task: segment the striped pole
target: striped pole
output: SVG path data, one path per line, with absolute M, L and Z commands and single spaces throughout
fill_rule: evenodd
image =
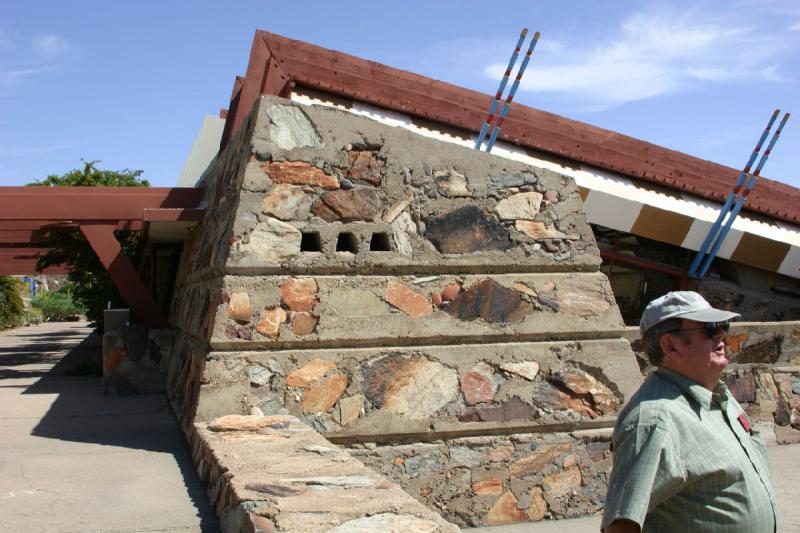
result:
M 706 237 L 692 262 L 688 271 L 688 277 L 698 278 L 703 277 L 697 275 L 701 262 L 706 255 L 707 250 L 717 235 L 723 221 L 728 214 L 746 179 L 751 167 L 759 153 L 773 125 L 779 114 L 779 110 L 777 108 L 773 113 L 766 127 L 745 166 L 741 172 L 732 191 L 729 195 L 717 219 L 710 229 Z
M 738 198 L 729 218 L 701 268 L 699 277 L 702 278 L 706 273 L 710 265 L 731 228 L 733 222 L 744 204 L 771 152 L 780 136 L 782 130 L 789 118 L 790 113 L 785 113 L 766 150 L 761 157 L 755 171 L 750 177 L 741 196 Z
M 540 32 L 537 31 L 534 35 L 524 59 L 514 82 L 510 90 L 499 117 L 497 124 L 492 132 L 485 151 L 490 152 L 498 136 L 505 118 L 510 108 L 513 98 L 520 83 L 523 74 L 526 68 L 540 36 Z
M 490 107 L 487 117 L 482 127 L 476 140 L 474 148 L 478 150 L 483 142 L 485 136 L 492 122 L 499 103 L 519 54 L 520 50 L 529 29 L 524 28 L 521 33 L 504 75 L 502 79 L 494 100 Z

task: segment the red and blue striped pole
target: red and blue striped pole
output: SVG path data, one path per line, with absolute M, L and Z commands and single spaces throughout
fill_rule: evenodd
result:
M 492 122 L 499 103 L 519 54 L 520 50 L 529 29 L 524 28 L 521 33 L 515 48 L 496 94 L 495 98 L 489 109 L 488 115 L 477 137 L 474 148 L 479 149 Z
M 725 218 L 729 213 L 746 179 L 752 165 L 755 161 L 780 111 L 776 109 L 773 113 L 766 127 L 738 178 L 733 190 L 729 195 L 717 219 L 709 231 L 688 270 L 688 277 L 701 278 L 702 276 L 698 274 L 702 260 L 705 258 L 707 250 L 717 235 L 722 224 Z
M 505 118 L 509 110 L 514 96 L 520 83 L 523 74 L 530 60 L 531 56 L 540 36 L 540 32 L 537 31 L 534 35 L 524 59 L 514 82 L 510 90 L 501 112 L 499 116 L 497 124 L 492 132 L 485 151 L 490 152 L 498 136 Z
M 727 235 L 731 227 L 734 220 L 743 206 L 759 175 L 771 152 L 780 136 L 782 130 L 789 118 L 790 114 L 786 112 L 760 160 L 755 171 L 750 176 L 742 194 L 737 200 L 730 217 L 721 231 L 719 236 L 700 269 L 699 278 L 703 278 Z

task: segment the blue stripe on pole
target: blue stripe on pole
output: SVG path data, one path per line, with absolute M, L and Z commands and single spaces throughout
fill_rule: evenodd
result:
M 515 64 L 527 33 L 528 29 L 524 28 L 521 33 L 504 75 L 502 79 L 494 100 L 490 106 L 488 116 L 482 127 L 476 140 L 474 148 L 479 149 L 490 126 L 493 116 L 496 111 L 503 93 L 507 84 L 511 72 Z
M 701 262 L 705 256 L 709 246 L 717 235 L 723 221 L 728 214 L 747 177 L 749 171 L 778 116 L 780 111 L 776 109 L 773 113 L 766 127 L 739 176 L 733 189 L 722 208 L 718 217 L 710 229 L 688 270 L 688 276 L 693 277 L 702 277 L 697 275 Z
M 486 151 L 490 153 L 498 136 L 504 120 L 510 108 L 511 103 L 519 85 L 523 74 L 530 60 L 531 56 L 540 36 L 540 32 L 537 31 L 534 35 L 516 78 L 511 88 L 499 117 L 498 122 L 491 134 L 490 138 L 487 144 Z
M 731 228 L 732 224 L 745 202 L 750 191 L 753 187 L 771 152 L 780 136 L 782 130 L 789 118 L 790 114 L 786 113 L 782 119 L 769 144 L 766 150 L 761 157 L 755 170 L 748 180 L 746 187 L 742 195 L 738 198 L 729 218 L 700 269 L 699 278 L 704 277 L 723 242 Z

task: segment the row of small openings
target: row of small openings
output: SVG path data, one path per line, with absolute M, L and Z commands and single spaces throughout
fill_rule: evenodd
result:
M 337 236 L 336 251 L 340 252 L 358 253 L 358 241 L 355 235 L 350 232 L 342 232 Z M 303 232 L 301 239 L 301 252 L 322 252 L 322 244 L 319 232 Z M 369 242 L 369 251 L 392 251 L 388 234 L 383 232 L 376 232 L 371 235 Z

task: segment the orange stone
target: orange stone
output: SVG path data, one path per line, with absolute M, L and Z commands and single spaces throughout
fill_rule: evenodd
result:
M 497 496 L 502 494 L 503 490 L 503 484 L 501 479 L 496 477 L 491 477 L 478 482 L 472 483 L 472 488 L 475 494 L 479 496 Z
M 518 500 L 511 491 L 508 491 L 500 497 L 484 518 L 483 525 L 493 525 L 508 524 L 527 520 L 527 514 L 523 511 L 517 508 Z
M 231 294 L 228 306 L 228 316 L 233 319 L 242 322 L 250 322 L 252 310 L 248 294 L 245 292 L 236 292 Z
M 304 162 L 298 161 L 282 161 L 280 162 L 271 162 L 264 165 L 262 167 L 273 183 L 277 183 L 318 186 L 327 189 L 339 189 L 339 181 L 335 176 L 331 176 L 327 174 L 320 169 Z
M 561 454 L 569 452 L 572 449 L 570 443 L 560 443 L 546 446 L 541 446 L 531 454 L 516 461 L 510 465 L 509 470 L 511 475 L 518 478 L 522 478 L 539 472 L 547 465 L 554 462 L 559 458 Z
M 461 290 L 461 286 L 457 283 L 452 283 L 444 288 L 441 293 L 442 301 L 451 301 L 455 299 L 458 295 Z
M 730 335 L 725 338 L 725 342 L 728 347 L 732 353 L 739 353 L 743 345 L 747 340 L 749 336 L 748 332 L 743 334 L 735 335 Z
M 425 296 L 411 289 L 403 284 L 391 281 L 387 285 L 385 297 L 388 303 L 399 309 L 410 316 L 415 317 L 430 316 L 432 313 L 432 306 Z
M 440 293 L 435 291 L 431 293 L 431 301 L 433 306 L 438 307 L 442 305 L 442 297 Z
M 547 511 L 547 503 L 543 496 L 544 492 L 540 487 L 533 487 L 529 492 L 531 499 L 531 504 L 527 511 L 528 518 L 532 521 L 538 521 L 543 519 L 545 514 Z
M 318 287 L 316 281 L 312 278 L 296 278 L 292 277 L 282 284 L 281 291 L 281 300 L 283 304 L 293 311 L 311 311 L 315 305 L 319 300 L 317 295 Z
M 336 363 L 332 361 L 319 359 L 314 359 L 300 368 L 295 370 L 288 375 L 286 379 L 286 385 L 295 387 L 308 388 L 314 383 L 323 377 L 327 372 L 336 368 Z
M 122 360 L 126 354 L 126 349 L 118 349 L 110 352 L 107 356 L 103 358 L 103 373 L 106 374 L 113 370 Z
M 297 312 L 292 319 L 291 324 L 291 330 L 295 335 L 300 336 L 308 335 L 314 332 L 318 321 L 318 318 L 306 312 Z
M 263 313 L 259 322 L 256 326 L 256 331 L 265 336 L 272 338 L 278 338 L 280 331 L 280 326 L 285 322 L 287 315 L 285 311 L 280 306 L 266 311 Z
M 514 445 L 506 445 L 504 446 L 499 446 L 493 449 L 489 452 L 487 456 L 489 460 L 495 462 L 504 461 L 513 455 L 515 451 Z
M 336 374 L 312 388 L 305 395 L 301 403 L 302 412 L 308 413 L 327 412 L 334 406 L 346 389 L 348 384 L 348 378 L 340 374 Z
M 581 485 L 582 477 L 579 467 L 573 466 L 560 472 L 544 477 L 543 480 L 544 487 L 550 497 L 557 498 L 565 495 L 576 489 Z

